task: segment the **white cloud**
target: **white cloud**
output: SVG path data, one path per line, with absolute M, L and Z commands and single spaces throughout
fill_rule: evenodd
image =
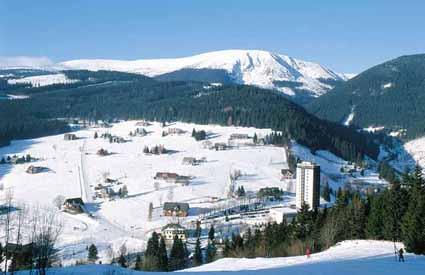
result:
M 21 56 L 0 56 L 0 68 L 11 68 L 22 67 L 41 68 L 48 67 L 52 65 L 53 63 L 49 58 L 45 57 L 41 57 Z

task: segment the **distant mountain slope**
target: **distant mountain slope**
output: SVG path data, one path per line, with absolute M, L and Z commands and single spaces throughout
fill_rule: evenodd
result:
M 419 54 L 400 57 L 376 66 L 337 86 L 327 94 L 315 100 L 306 106 L 309 111 L 323 118 L 341 123 L 352 124 L 366 128 L 371 127 L 383 126 L 391 135 L 400 135 L 405 138 L 410 139 L 425 134 L 425 54 Z
M 351 161 L 357 161 L 365 155 L 376 158 L 379 152 L 378 145 L 372 141 L 376 138 L 339 125 L 319 119 L 307 112 L 301 107 L 286 99 L 281 93 L 244 85 L 208 85 L 202 82 L 178 81 L 158 81 L 142 75 L 108 71 L 65 71 L 64 74 L 70 79 L 80 80 L 74 83 L 27 88 L 21 88 L 15 95 L 30 95 L 26 100 L 0 100 L 0 117 L 6 118 L 0 121 L 5 125 L 4 130 L 14 125 L 16 117 L 31 117 L 42 118 L 48 121 L 55 118 L 85 118 L 90 120 L 107 119 L 138 119 L 142 118 L 159 121 L 180 121 L 210 124 L 245 126 L 254 126 L 260 128 L 270 128 L 283 133 L 285 137 L 293 139 L 313 150 L 324 149 Z M 17 128 L 9 137 L 24 135 Z
M 299 60 L 285 55 L 275 54 L 270 52 L 257 50 L 225 50 L 201 54 L 189 57 L 170 59 L 153 59 L 129 61 L 92 59 L 67 61 L 57 64 L 57 69 L 109 70 L 137 73 L 152 77 L 177 80 L 204 80 L 209 79 L 213 76 L 213 80 L 229 80 L 237 84 L 253 85 L 270 89 L 277 89 L 290 96 L 295 96 L 299 93 L 312 97 L 316 97 L 325 93 L 333 87 L 332 83 L 342 81 L 346 79 L 343 75 L 338 74 L 316 63 Z M 211 73 L 207 74 L 210 69 Z

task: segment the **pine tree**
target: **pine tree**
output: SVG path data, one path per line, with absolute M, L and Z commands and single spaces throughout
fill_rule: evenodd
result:
M 159 238 L 157 233 L 153 232 L 151 237 L 149 238 L 143 261 L 144 267 L 145 270 L 150 271 L 157 271 L 159 268 L 158 258 L 159 252 Z
M 97 247 L 93 244 L 91 244 L 88 249 L 88 261 L 91 262 L 95 262 L 98 258 L 98 252 Z
M 136 260 L 135 267 L 134 269 L 138 271 L 144 270 L 143 269 L 143 264 L 142 257 L 139 255 L 137 255 Z
M 98 135 L 97 130 L 94 135 L 94 139 L 97 139 L 98 137 Z
M 416 254 L 425 254 L 425 182 L 422 175 L 422 171 L 418 166 L 414 173 L 410 178 L 407 184 L 409 188 L 409 203 L 408 208 L 404 217 L 402 226 L 403 242 L 408 252 L 412 252 Z
M 326 181 L 323 188 L 322 192 L 322 196 L 325 201 L 330 202 L 330 190 L 328 182 Z
M 200 244 L 200 240 L 198 237 L 197 239 L 194 252 L 193 261 L 193 265 L 195 266 L 199 266 L 203 264 L 203 258 L 201 249 Z
M 173 240 L 173 245 L 170 252 L 169 263 L 169 271 L 173 271 L 185 268 L 187 259 L 185 248 L 181 239 L 176 235 Z
M 216 257 L 217 250 L 215 245 L 213 241 L 209 241 L 208 246 L 207 244 L 206 255 L 206 262 L 209 263 L 214 261 Z
M 196 223 L 195 236 L 196 238 L 200 238 L 201 236 L 202 231 L 201 226 L 201 221 L 199 220 L 197 220 Z
M 118 262 L 119 265 L 124 268 L 125 268 L 129 267 L 127 266 L 127 262 L 126 258 L 122 253 L 119 257 Z
M 215 232 L 214 225 L 212 224 L 209 231 L 208 236 L 208 237 L 210 241 L 214 241 L 215 237 Z
M 168 258 L 165 241 L 163 237 L 161 237 L 160 240 L 158 252 L 158 263 L 159 271 L 168 271 Z
M 254 133 L 253 140 L 253 141 L 255 145 L 258 141 L 258 138 L 256 133 Z

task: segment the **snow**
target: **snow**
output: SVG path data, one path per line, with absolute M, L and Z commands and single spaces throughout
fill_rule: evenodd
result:
M 409 275 L 417 275 L 422 274 L 425 267 L 425 257 L 406 253 L 405 256 L 406 262 L 402 263 L 395 260 L 394 249 L 395 244 L 397 249 L 403 246 L 399 243 L 395 243 L 384 241 L 362 240 L 343 241 L 327 250 L 316 254 L 312 254 L 310 258 L 303 256 L 286 257 L 276 258 L 264 258 L 244 259 L 226 258 L 218 260 L 212 263 L 178 272 L 181 274 L 208 274 L 212 275 L 233 274 L 237 275 L 242 274 L 254 275 L 273 274 L 303 275 L 307 274 L 312 275 L 338 274 L 353 275 L 359 274 L 366 275 L 396 275 L 400 274 Z M 57 268 L 49 271 L 53 274 L 67 274 L 71 275 L 84 274 L 91 274 L 95 275 L 108 274 L 152 274 L 145 272 L 140 272 L 107 265 L 88 265 L 63 268 Z
M 280 180 L 280 169 L 287 167 L 285 149 L 281 147 L 238 145 L 230 150 L 218 151 L 203 148 L 202 143 L 195 141 L 191 134 L 193 128 L 206 130 L 210 137 L 210 142 L 226 142 L 232 133 L 257 134 L 259 138 L 271 132 L 271 129 L 262 129 L 174 123 L 168 127 L 184 129 L 185 134 L 160 137 L 163 130 L 159 122 L 145 128 L 151 133 L 144 137 L 128 137 L 129 132 L 136 130 L 136 121 L 128 121 L 115 124 L 110 128 L 90 128 L 74 132 L 80 139 L 72 141 L 64 141 L 63 135 L 50 136 L 36 139 L 13 141 L 10 146 L 0 148 L 0 156 L 29 154 L 41 160 L 34 163 L 17 165 L 0 165 L 0 181 L 5 189 L 12 189 L 16 202 L 46 207 L 53 206 L 52 202 L 56 196 L 61 195 L 67 198 L 74 197 L 82 197 L 93 217 L 86 214 L 72 215 L 60 212 L 66 226 L 58 244 L 64 264 L 69 264 L 80 258 L 86 258 L 86 245 L 94 242 L 98 246 L 102 259 L 106 261 L 109 249 L 116 251 L 125 242 L 129 251 L 141 251 L 145 245 L 146 238 L 153 230 L 157 230 L 171 220 L 160 216 L 162 204 L 167 201 L 188 202 L 191 208 L 189 217 L 179 220 L 184 223 L 197 218 L 201 213 L 223 206 L 223 202 L 218 202 L 214 197 L 225 198 L 229 182 L 228 178 L 231 170 L 238 169 L 242 172 L 241 178 L 237 180 L 237 185 L 243 185 L 247 192 L 256 191 L 263 187 L 276 186 L 285 190 L 292 189 L 290 182 Z M 106 172 L 110 178 L 118 179 L 129 188 L 128 198 L 111 200 L 103 199 L 93 199 L 94 187 L 101 182 Z M 188 186 L 176 186 L 171 183 L 160 182 L 159 190 L 155 190 L 153 177 L 156 172 L 172 172 L 195 177 Z M 146 155 L 141 152 L 144 146 L 152 146 L 162 144 L 174 153 L 163 155 Z M 126 143 L 112 144 L 102 138 L 94 139 L 95 130 L 100 134 L 107 132 L 131 140 Z M 205 156 L 206 162 L 196 166 L 181 165 L 182 158 L 187 156 L 199 159 Z M 37 174 L 28 174 L 24 171 L 31 164 L 50 168 L 49 172 Z M 100 157 L 95 154 L 101 147 L 114 153 L 110 156 Z M 150 201 L 154 206 L 154 216 L 151 222 L 147 218 Z M 293 194 L 286 198 L 285 204 L 287 208 L 294 200 Z M 263 222 L 269 217 L 264 217 L 262 221 L 254 220 L 246 222 Z
M 79 80 L 69 79 L 65 75 L 61 73 L 57 74 L 42 75 L 36 76 L 27 77 L 16 79 L 9 79 L 8 82 L 10 84 L 26 83 L 30 83 L 33 87 L 40 86 L 45 86 L 55 84 L 68 84 L 77 82 Z
M 392 87 L 393 85 L 394 84 L 390 82 L 388 83 L 387 83 L 383 85 L 382 86 L 383 89 L 387 89 Z
M 328 91 L 331 87 L 319 81 L 321 79 L 346 80 L 336 73 L 316 63 L 299 60 L 288 56 L 259 50 L 224 50 L 222 51 L 210 52 L 188 57 L 169 59 L 152 59 L 128 61 L 118 60 L 94 59 L 87 59 L 67 61 L 57 64 L 56 67 L 60 69 L 112 70 L 143 74 L 151 77 L 183 69 L 222 69 L 228 72 L 236 83 L 252 85 L 267 88 L 277 88 L 273 82 L 276 81 L 294 81 L 303 83 L 302 88 L 311 90 L 313 96 L 318 96 L 323 94 Z M 287 89 L 282 89 L 282 92 L 290 94 Z
M 359 172 L 345 173 L 341 173 L 341 168 L 351 164 L 349 162 L 342 159 L 328 151 L 322 150 L 316 151 L 314 155 L 310 149 L 297 143 L 293 143 L 292 148 L 293 153 L 299 158 L 303 160 L 313 162 L 321 166 L 321 182 L 328 182 L 330 187 L 334 190 L 344 186 L 345 183 L 354 182 L 362 182 L 375 185 L 383 186 L 387 186 L 388 183 L 384 180 L 379 178 L 379 174 L 373 169 L 365 169 L 363 175 Z
M 343 125 L 348 126 L 352 123 L 353 120 L 355 115 L 354 111 L 355 107 L 354 106 L 351 108 L 351 112 L 343 123 Z
M 416 139 L 415 139 L 408 142 L 403 145 L 405 149 L 409 154 L 421 167 L 425 167 L 425 137 L 421 137 Z
M 379 131 L 383 130 L 386 127 L 382 126 L 370 126 L 366 128 L 363 128 L 364 131 L 371 132 L 373 133 Z

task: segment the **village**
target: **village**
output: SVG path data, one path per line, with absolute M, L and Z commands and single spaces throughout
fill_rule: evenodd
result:
M 296 215 L 300 192 L 296 190 L 296 166 L 288 164 L 289 153 L 315 166 L 310 197 L 312 206 L 325 206 L 332 203 L 334 192 L 341 187 L 347 188 L 356 180 L 364 185 L 353 184 L 353 188 L 365 188 L 365 192 L 375 192 L 385 184 L 376 174 L 336 158 L 331 161 L 326 153 L 313 155 L 297 144 L 278 146 L 269 144 L 270 129 L 263 129 L 139 121 L 129 121 L 114 123 L 101 122 L 90 126 L 80 123 L 80 129 L 71 133 L 39 139 L 23 150 L 20 140 L 0 153 L 0 167 L 10 167 L 1 180 L 2 188 L 11 188 L 16 199 L 27 203 L 48 205 L 54 202 L 68 224 L 60 243 L 62 256 L 70 261 L 84 254 L 83 243 L 97 243 L 103 258 L 111 257 L 111 252 L 125 244 L 129 250 L 140 251 L 153 231 L 161 234 L 170 244 L 176 235 L 186 242 L 190 249 L 194 244 L 200 227 L 203 247 L 207 245 L 209 230 L 213 225 L 218 245 L 233 234 L 242 233 L 249 228 L 260 228 L 270 222 L 290 221 Z M 331 195 L 327 202 L 321 197 L 324 182 L 331 187 Z M 335 175 L 345 175 L 344 181 L 335 179 Z

